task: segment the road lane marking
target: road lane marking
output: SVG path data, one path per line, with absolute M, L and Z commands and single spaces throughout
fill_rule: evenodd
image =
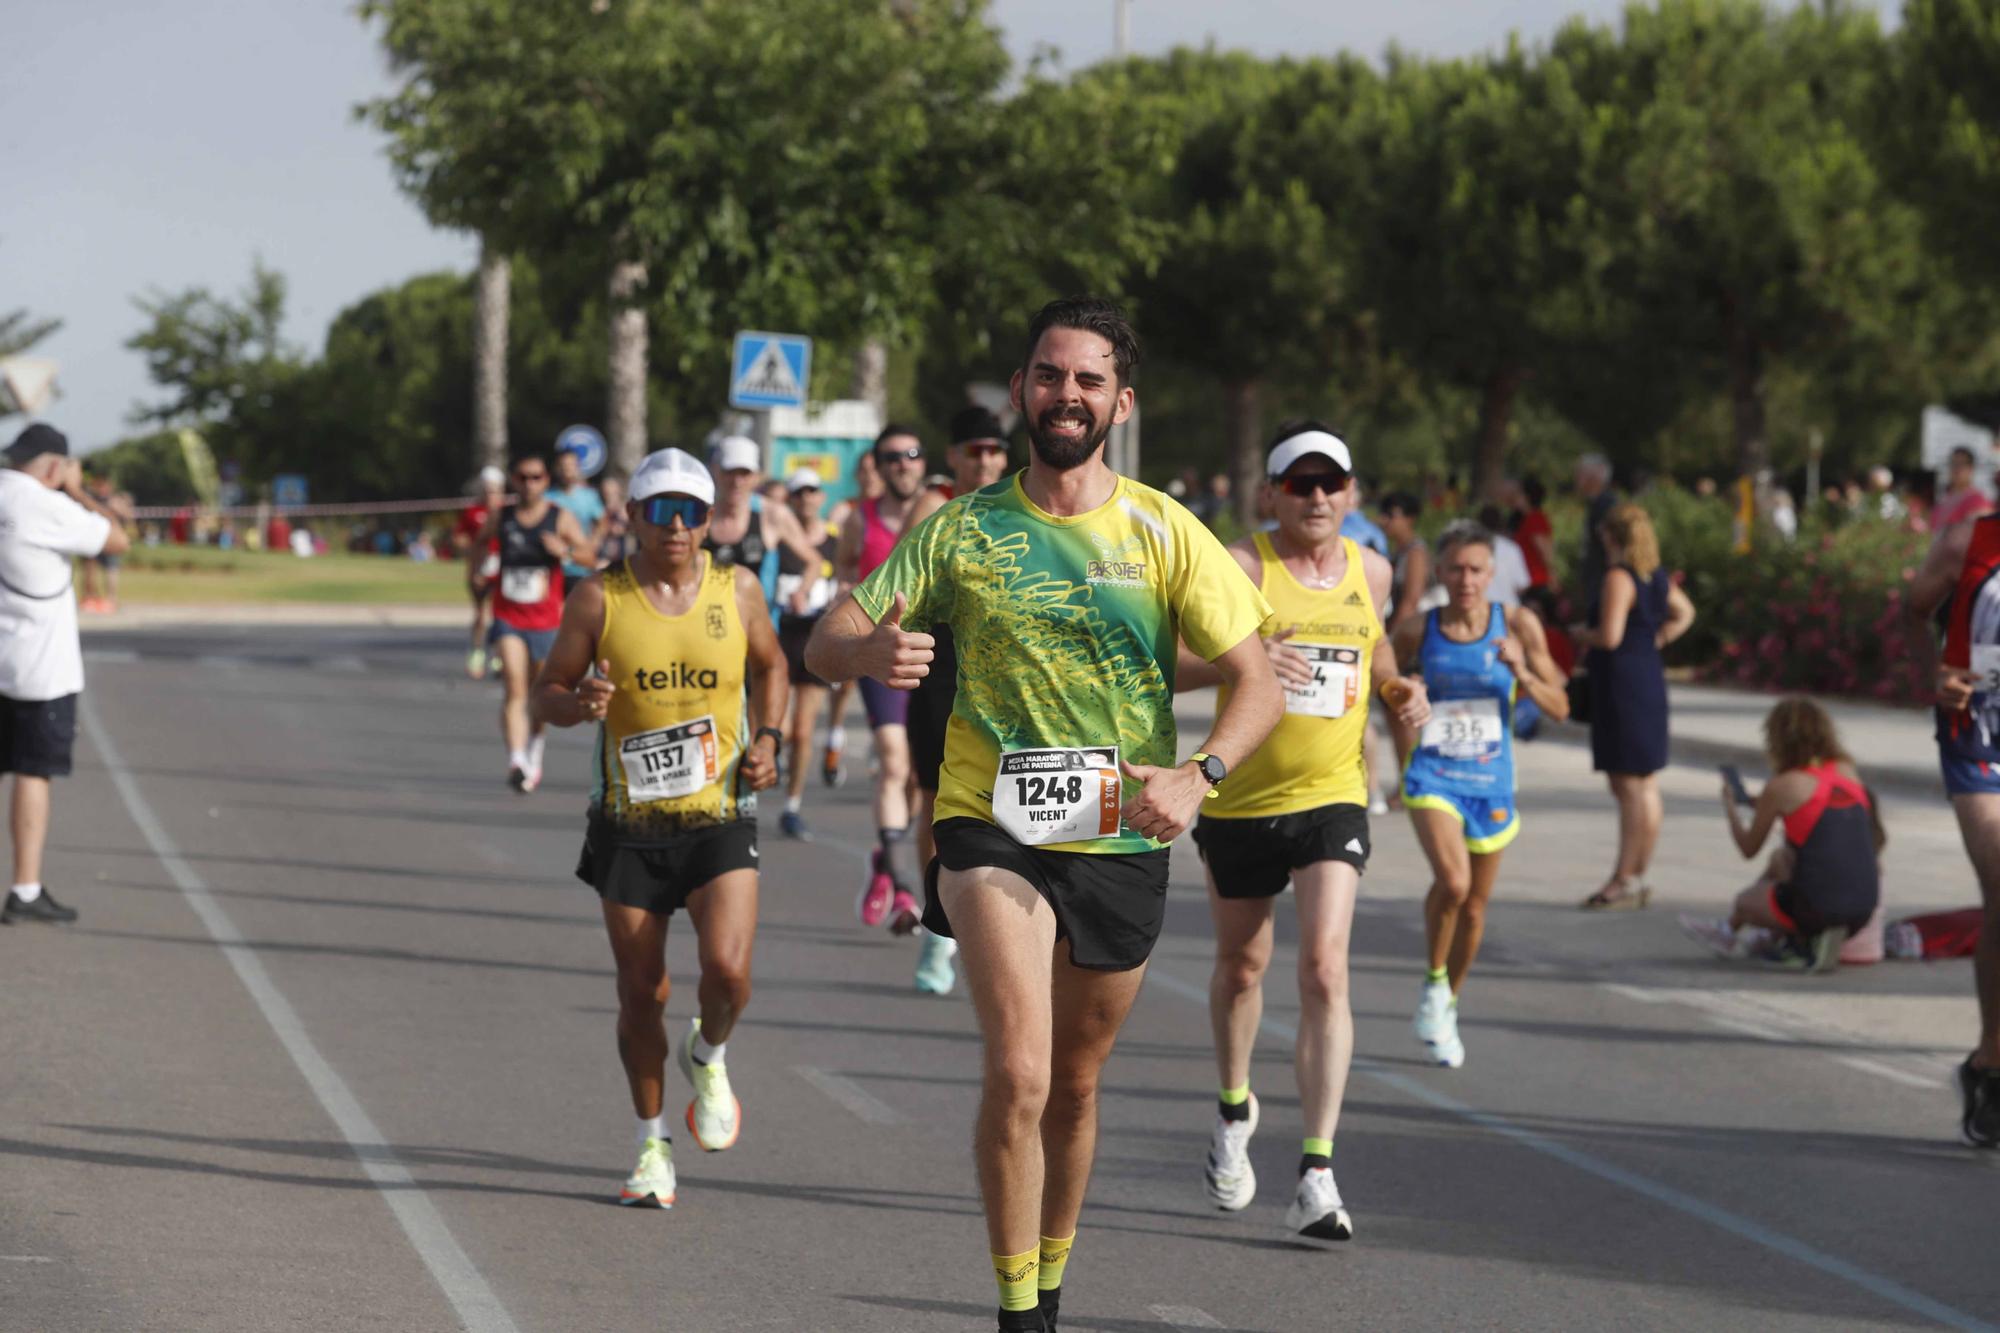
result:
M 1506 1139 L 1852 1285 L 1904 1309 L 1945 1326 L 1974 1333 L 2000 1333 L 1995 1326 L 1795 1238 L 1682 1191 L 1513 1123 L 1503 1116 L 1478 1109 L 1406 1075 L 1358 1057 L 1352 1061 L 1354 1071 Z M 1146 979 L 1185 999 L 1207 1005 L 1207 990 L 1150 967 Z M 1297 1030 L 1292 1024 L 1267 1016 L 1259 1024 L 1266 1032 L 1287 1042 L 1297 1041 Z
M 1158 1319 L 1174 1328 L 1187 1330 L 1196 1329 L 1220 1329 L 1224 1327 L 1217 1319 L 1197 1307 L 1183 1306 L 1154 1305 L 1149 1308 Z
M 56 1262 L 53 1258 L 45 1256 L 29 1255 L 0 1255 L 0 1262 L 31 1263 L 49 1264 Z
M 896 1110 L 872 1095 L 852 1079 L 820 1068 L 795 1065 L 794 1072 L 866 1123 L 878 1125 L 900 1124 L 903 1118 Z
M 1833 1057 L 1839 1062 L 1852 1068 L 1912 1087 L 1928 1090 L 1935 1090 L 1940 1085 L 1937 1080 L 1923 1078 L 1864 1057 L 1851 1055 L 1840 1055 Z
M 97 751 L 128 812 L 164 868 L 237 975 L 321 1105 L 346 1140 L 366 1175 L 377 1187 L 397 1222 L 470 1333 L 518 1333 L 517 1326 L 359 1101 L 341 1077 L 319 1053 L 296 1010 L 275 984 L 261 959 L 164 829 L 99 719 L 89 694 L 85 693 L 79 709 L 85 733 Z

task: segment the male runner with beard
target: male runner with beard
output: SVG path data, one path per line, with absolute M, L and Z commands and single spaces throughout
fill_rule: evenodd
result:
M 937 801 L 936 858 L 926 880 L 925 927 L 957 939 L 983 1038 L 983 1087 L 974 1145 L 1000 1302 L 1000 1330 L 1043 1330 L 1052 1326 L 1095 1148 L 1099 1073 L 1133 1001 L 1164 918 L 1169 842 L 1191 822 L 1203 800 L 1270 732 L 1284 704 L 1257 630 L 1270 608 L 1218 541 L 1173 499 L 1111 471 L 1101 454 L 1109 428 L 1133 412 L 1137 337 L 1117 307 L 1088 297 L 1051 302 L 1034 319 L 1012 388 L 1034 450 L 1024 473 L 948 503 L 824 618 L 808 647 L 808 666 L 828 681 L 864 675 L 898 691 L 912 690 L 931 672 L 935 640 L 901 624 L 947 624 L 961 659 Z M 1233 690 L 1202 750 L 1181 760 L 1172 709 L 1177 639 L 1218 668 Z

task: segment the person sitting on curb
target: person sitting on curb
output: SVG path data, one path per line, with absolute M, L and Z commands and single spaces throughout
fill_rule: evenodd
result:
M 1734 844 L 1747 860 L 1759 854 L 1773 826 L 1782 820 L 1785 838 L 1758 879 L 1739 894 L 1726 924 L 1685 917 L 1682 926 L 1695 938 L 1734 957 L 1759 957 L 1753 950 L 1768 940 L 1745 928 L 1777 933 L 1777 947 L 1762 955 L 1763 961 L 1815 973 L 1833 968 L 1849 936 L 1865 929 L 1880 903 L 1879 853 L 1886 842 L 1871 796 L 1824 709 L 1806 697 L 1786 697 L 1775 705 L 1763 724 L 1766 755 L 1774 776 L 1755 800 L 1746 824 L 1736 783 L 1725 781 L 1721 797 Z

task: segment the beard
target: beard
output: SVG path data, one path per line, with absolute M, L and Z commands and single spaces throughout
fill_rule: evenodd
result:
M 1056 408 L 1044 413 L 1041 418 L 1027 423 L 1027 433 L 1036 456 L 1047 466 L 1059 471 L 1071 470 L 1083 464 L 1103 445 L 1111 428 L 1109 417 L 1100 423 L 1083 410 Z M 1048 431 L 1056 422 L 1073 418 L 1083 420 L 1089 424 L 1084 433 L 1075 440 L 1055 436 Z

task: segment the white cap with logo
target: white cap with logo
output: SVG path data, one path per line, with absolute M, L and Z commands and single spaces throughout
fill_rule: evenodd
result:
M 691 496 L 712 505 L 715 498 L 713 478 L 707 468 L 689 454 L 677 448 L 669 448 L 646 455 L 630 479 L 628 497 L 631 502 L 640 502 L 660 494 L 678 494 Z
M 818 471 L 811 466 L 800 466 L 791 472 L 786 480 L 787 492 L 794 493 L 806 489 L 823 489 L 823 481 Z
M 724 438 L 715 446 L 712 457 L 714 467 L 721 472 L 741 470 L 761 472 L 763 467 L 762 450 L 756 441 L 742 436 L 729 436 Z
M 1285 439 L 1270 452 L 1266 474 L 1273 479 L 1281 477 L 1300 459 L 1309 455 L 1320 455 L 1332 461 L 1344 472 L 1351 474 L 1353 469 L 1348 448 L 1341 439 L 1324 431 L 1306 430 Z

